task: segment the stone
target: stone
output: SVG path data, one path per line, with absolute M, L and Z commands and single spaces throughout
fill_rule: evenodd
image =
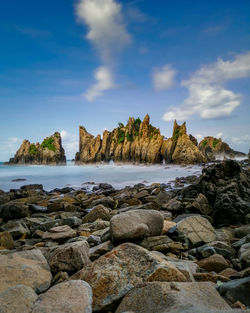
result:
M 27 205 L 17 202 L 12 201 L 1 205 L 0 206 L 0 218 L 3 218 L 4 221 L 7 221 L 12 219 L 16 219 L 23 218 L 29 215 L 29 210 Z
M 237 279 L 224 283 L 218 287 L 218 290 L 222 297 L 223 296 L 228 301 L 232 304 L 238 301 L 242 302 L 245 306 L 250 306 L 250 299 L 249 295 L 250 285 L 250 277 L 246 277 L 246 278 Z
M 203 258 L 210 256 L 210 255 L 215 254 L 219 254 L 225 257 L 232 257 L 236 254 L 236 250 L 226 243 L 221 241 L 213 241 L 215 242 L 210 242 L 210 243 L 203 246 L 197 248 L 197 251 L 201 254 Z M 211 250 L 209 255 L 207 254 L 209 253 L 208 249 L 210 249 Z M 213 250 L 213 253 L 212 252 Z
M 172 265 L 163 259 L 151 253 L 147 250 L 132 243 L 125 243 L 118 246 L 111 251 L 100 257 L 92 263 L 75 274 L 70 278 L 75 279 L 81 279 L 87 281 L 93 289 L 93 311 L 108 309 L 110 307 L 125 295 L 131 289 L 141 283 L 147 281 L 186 281 L 185 276 L 177 269 Z
M 212 213 L 212 209 L 207 199 L 204 195 L 200 193 L 194 201 L 193 200 L 192 207 L 193 207 L 201 213 L 201 214 L 208 215 Z
M 88 214 L 83 217 L 82 222 L 84 223 L 93 222 L 97 220 L 98 219 L 106 220 L 110 220 L 110 209 L 107 208 L 101 204 L 95 206 Z
M 219 274 L 217 274 L 213 272 L 209 273 L 196 273 L 193 275 L 195 280 L 195 281 L 199 282 L 204 281 L 210 281 L 214 283 L 221 282 L 226 282 L 230 280 L 230 279 Z
M 9 221 L 8 223 L 4 224 L 5 225 L 1 228 L 6 231 L 7 231 L 11 234 L 14 239 L 19 239 L 22 237 L 30 234 L 30 232 L 26 224 L 22 221 Z
M 187 245 L 183 244 L 179 242 L 174 242 L 173 240 L 166 236 L 156 236 L 152 237 L 145 237 L 143 241 L 138 244 L 148 250 L 152 250 L 161 252 L 165 251 L 170 251 L 174 253 L 179 253 L 179 252 L 187 249 Z
M 3 247 L 7 249 L 13 249 L 14 247 L 14 242 L 12 237 L 10 233 L 8 232 L 0 232 L 0 247 Z
M 239 259 L 244 268 L 250 267 L 250 243 L 246 243 L 242 245 L 239 251 Z
M 240 278 L 241 276 L 241 274 L 235 270 L 231 268 L 227 268 L 222 271 L 218 273 L 220 274 L 220 275 L 231 279 L 234 278 Z
M 232 247 L 236 249 L 240 249 L 240 248 L 243 244 L 250 243 L 250 234 L 248 234 L 248 235 L 233 243 L 232 246 Z
M 198 262 L 199 267 L 200 267 L 210 272 L 213 271 L 217 272 L 218 273 L 225 269 L 229 267 L 229 265 L 223 256 L 222 256 L 218 254 L 214 254 Z
M 0 255 L 0 278 L 1 276 L 0 292 L 4 291 L 10 287 L 20 284 L 31 287 L 38 293 L 42 292 L 49 288 L 52 276 L 51 275 L 49 266 L 45 258 L 40 250 L 36 249 L 29 250 L 9 253 L 4 255 Z
M 47 258 L 49 264 L 52 272 L 57 272 L 61 271 L 72 272 L 79 270 L 89 263 L 89 259 L 88 255 L 89 247 L 87 241 L 76 241 L 78 242 L 69 243 L 55 247 L 51 249 Z
M 188 239 L 191 244 L 195 245 L 203 242 L 208 243 L 214 241 L 215 241 L 216 237 L 215 231 L 214 229 L 208 220 L 198 215 L 192 215 L 194 216 L 189 216 L 183 219 L 177 223 L 177 230 L 179 234 L 180 235 Z
M 56 285 L 51 288 L 46 292 L 44 294 L 40 295 L 34 306 L 32 313 L 68 313 L 66 312 L 75 313 L 92 313 L 92 292 L 90 286 L 85 282 L 80 280 L 74 281 L 75 280 L 70 280 Z
M 250 234 L 250 224 L 248 225 L 243 225 L 235 229 L 235 236 L 239 238 L 242 238 Z
M 62 225 L 64 226 L 58 226 L 51 228 L 49 232 L 44 232 L 43 235 L 42 239 L 45 240 L 51 240 L 59 242 L 63 242 L 70 238 L 72 238 L 76 236 L 77 232 L 67 225 Z
M 163 216 L 159 212 L 152 210 L 135 210 L 113 216 L 110 222 L 110 226 L 111 238 L 113 242 L 120 242 L 141 239 L 145 237 L 154 236 L 160 235 L 162 231 L 163 227 Z
M 220 310 L 230 310 L 230 306 L 221 298 L 211 282 L 195 282 L 183 283 L 171 282 L 173 283 L 165 282 L 152 282 L 150 283 L 146 283 L 133 289 L 127 293 L 119 305 L 115 313 L 123 313 L 129 311 L 139 313 L 165 313 L 169 312 L 182 313 L 191 312 L 205 313 L 216 312 Z
M 89 257 L 91 261 L 93 261 L 95 260 L 106 253 L 112 250 L 114 247 L 111 242 L 111 241 L 108 240 L 108 241 L 102 243 L 96 246 L 89 249 Z
M 171 221 L 165 220 L 164 221 L 162 233 L 162 235 L 164 235 L 168 233 L 168 231 L 176 227 L 176 223 Z
M 33 308 L 34 304 L 38 297 L 37 295 L 32 288 L 24 285 L 16 285 L 5 290 L 4 292 L 0 293 L 0 313 L 31 313 Z
M 164 205 L 164 209 L 165 209 L 172 212 L 173 211 L 180 211 L 183 207 L 181 201 L 180 201 L 175 198 L 174 198 L 170 200 Z

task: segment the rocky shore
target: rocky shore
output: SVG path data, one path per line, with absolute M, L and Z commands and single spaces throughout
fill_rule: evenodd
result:
M 20 147 L 13 158 L 10 158 L 9 162 L 6 162 L 5 165 L 36 164 L 51 165 L 66 164 L 66 159 L 65 152 L 62 146 L 61 136 L 59 132 L 55 132 L 54 134 L 44 139 L 41 144 L 39 143 L 31 143 L 25 139 L 22 143 Z
M 0 191 L 0 312 L 31 313 L 89 313 L 93 312 L 120 313 L 200 313 L 249 312 L 250 302 L 250 180 L 249 163 L 228 160 L 204 167 L 201 177 L 176 178 L 176 188 L 166 191 L 166 185 L 157 183 L 147 186 L 139 184 L 116 191 L 110 184 L 104 183 L 94 186 L 92 192 L 84 188 L 77 190 L 68 187 L 45 192 L 42 185 L 27 185 L 8 192 Z M 181 187 L 183 183 L 189 183 L 188 187 Z

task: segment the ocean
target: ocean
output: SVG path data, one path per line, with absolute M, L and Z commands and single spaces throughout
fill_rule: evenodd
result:
M 88 183 L 110 183 L 116 188 L 122 188 L 126 186 L 131 186 L 141 182 L 146 184 L 157 183 L 167 183 L 178 177 L 193 175 L 197 175 L 201 173 L 202 167 L 197 165 L 188 166 L 168 165 L 118 165 L 113 163 L 107 164 L 85 165 L 75 165 L 73 161 L 68 161 L 66 166 L 58 166 L 28 165 L 8 166 L 0 162 L 0 189 L 7 191 L 10 189 L 20 188 L 22 185 L 39 183 L 43 185 L 44 189 L 49 191 L 55 188 L 60 188 L 68 186 L 75 188 L 79 188 L 92 185 Z M 25 181 L 20 181 L 14 182 L 15 179 L 25 179 Z

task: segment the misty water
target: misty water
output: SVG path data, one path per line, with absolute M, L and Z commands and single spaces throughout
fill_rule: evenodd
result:
M 13 188 L 19 188 L 23 185 L 36 183 L 43 184 L 44 189 L 47 190 L 69 186 L 76 188 L 80 188 L 89 185 L 85 183 L 93 182 L 98 183 L 104 182 L 112 184 L 116 188 L 121 188 L 129 185 L 130 186 L 142 182 L 146 184 L 156 183 L 167 183 L 178 177 L 201 174 L 202 166 L 189 166 L 183 167 L 175 165 L 117 165 L 113 163 L 111 164 L 85 165 L 77 166 L 72 162 L 68 161 L 66 166 L 44 166 L 40 165 L 20 166 L 7 166 L 0 163 L 0 189 L 7 191 Z M 25 181 L 12 182 L 16 179 L 25 179 Z

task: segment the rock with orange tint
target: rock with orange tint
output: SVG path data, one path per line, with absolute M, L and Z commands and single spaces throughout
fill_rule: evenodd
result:
M 164 235 L 172 228 L 176 226 L 176 223 L 171 221 L 165 220 L 164 221 L 163 226 L 162 235 Z
M 210 271 L 214 271 L 218 273 L 227 268 L 230 267 L 224 257 L 218 254 L 214 254 L 198 262 L 198 265 L 202 268 L 210 272 Z
M 85 280 L 92 287 L 93 295 L 93 310 L 96 311 L 109 309 L 115 302 L 123 297 L 129 290 L 142 283 L 148 281 L 186 281 L 185 276 L 174 266 L 165 260 L 143 248 L 131 243 L 125 243 L 118 246 L 111 251 L 102 256 L 86 267 L 72 276 L 71 279 L 78 279 Z

